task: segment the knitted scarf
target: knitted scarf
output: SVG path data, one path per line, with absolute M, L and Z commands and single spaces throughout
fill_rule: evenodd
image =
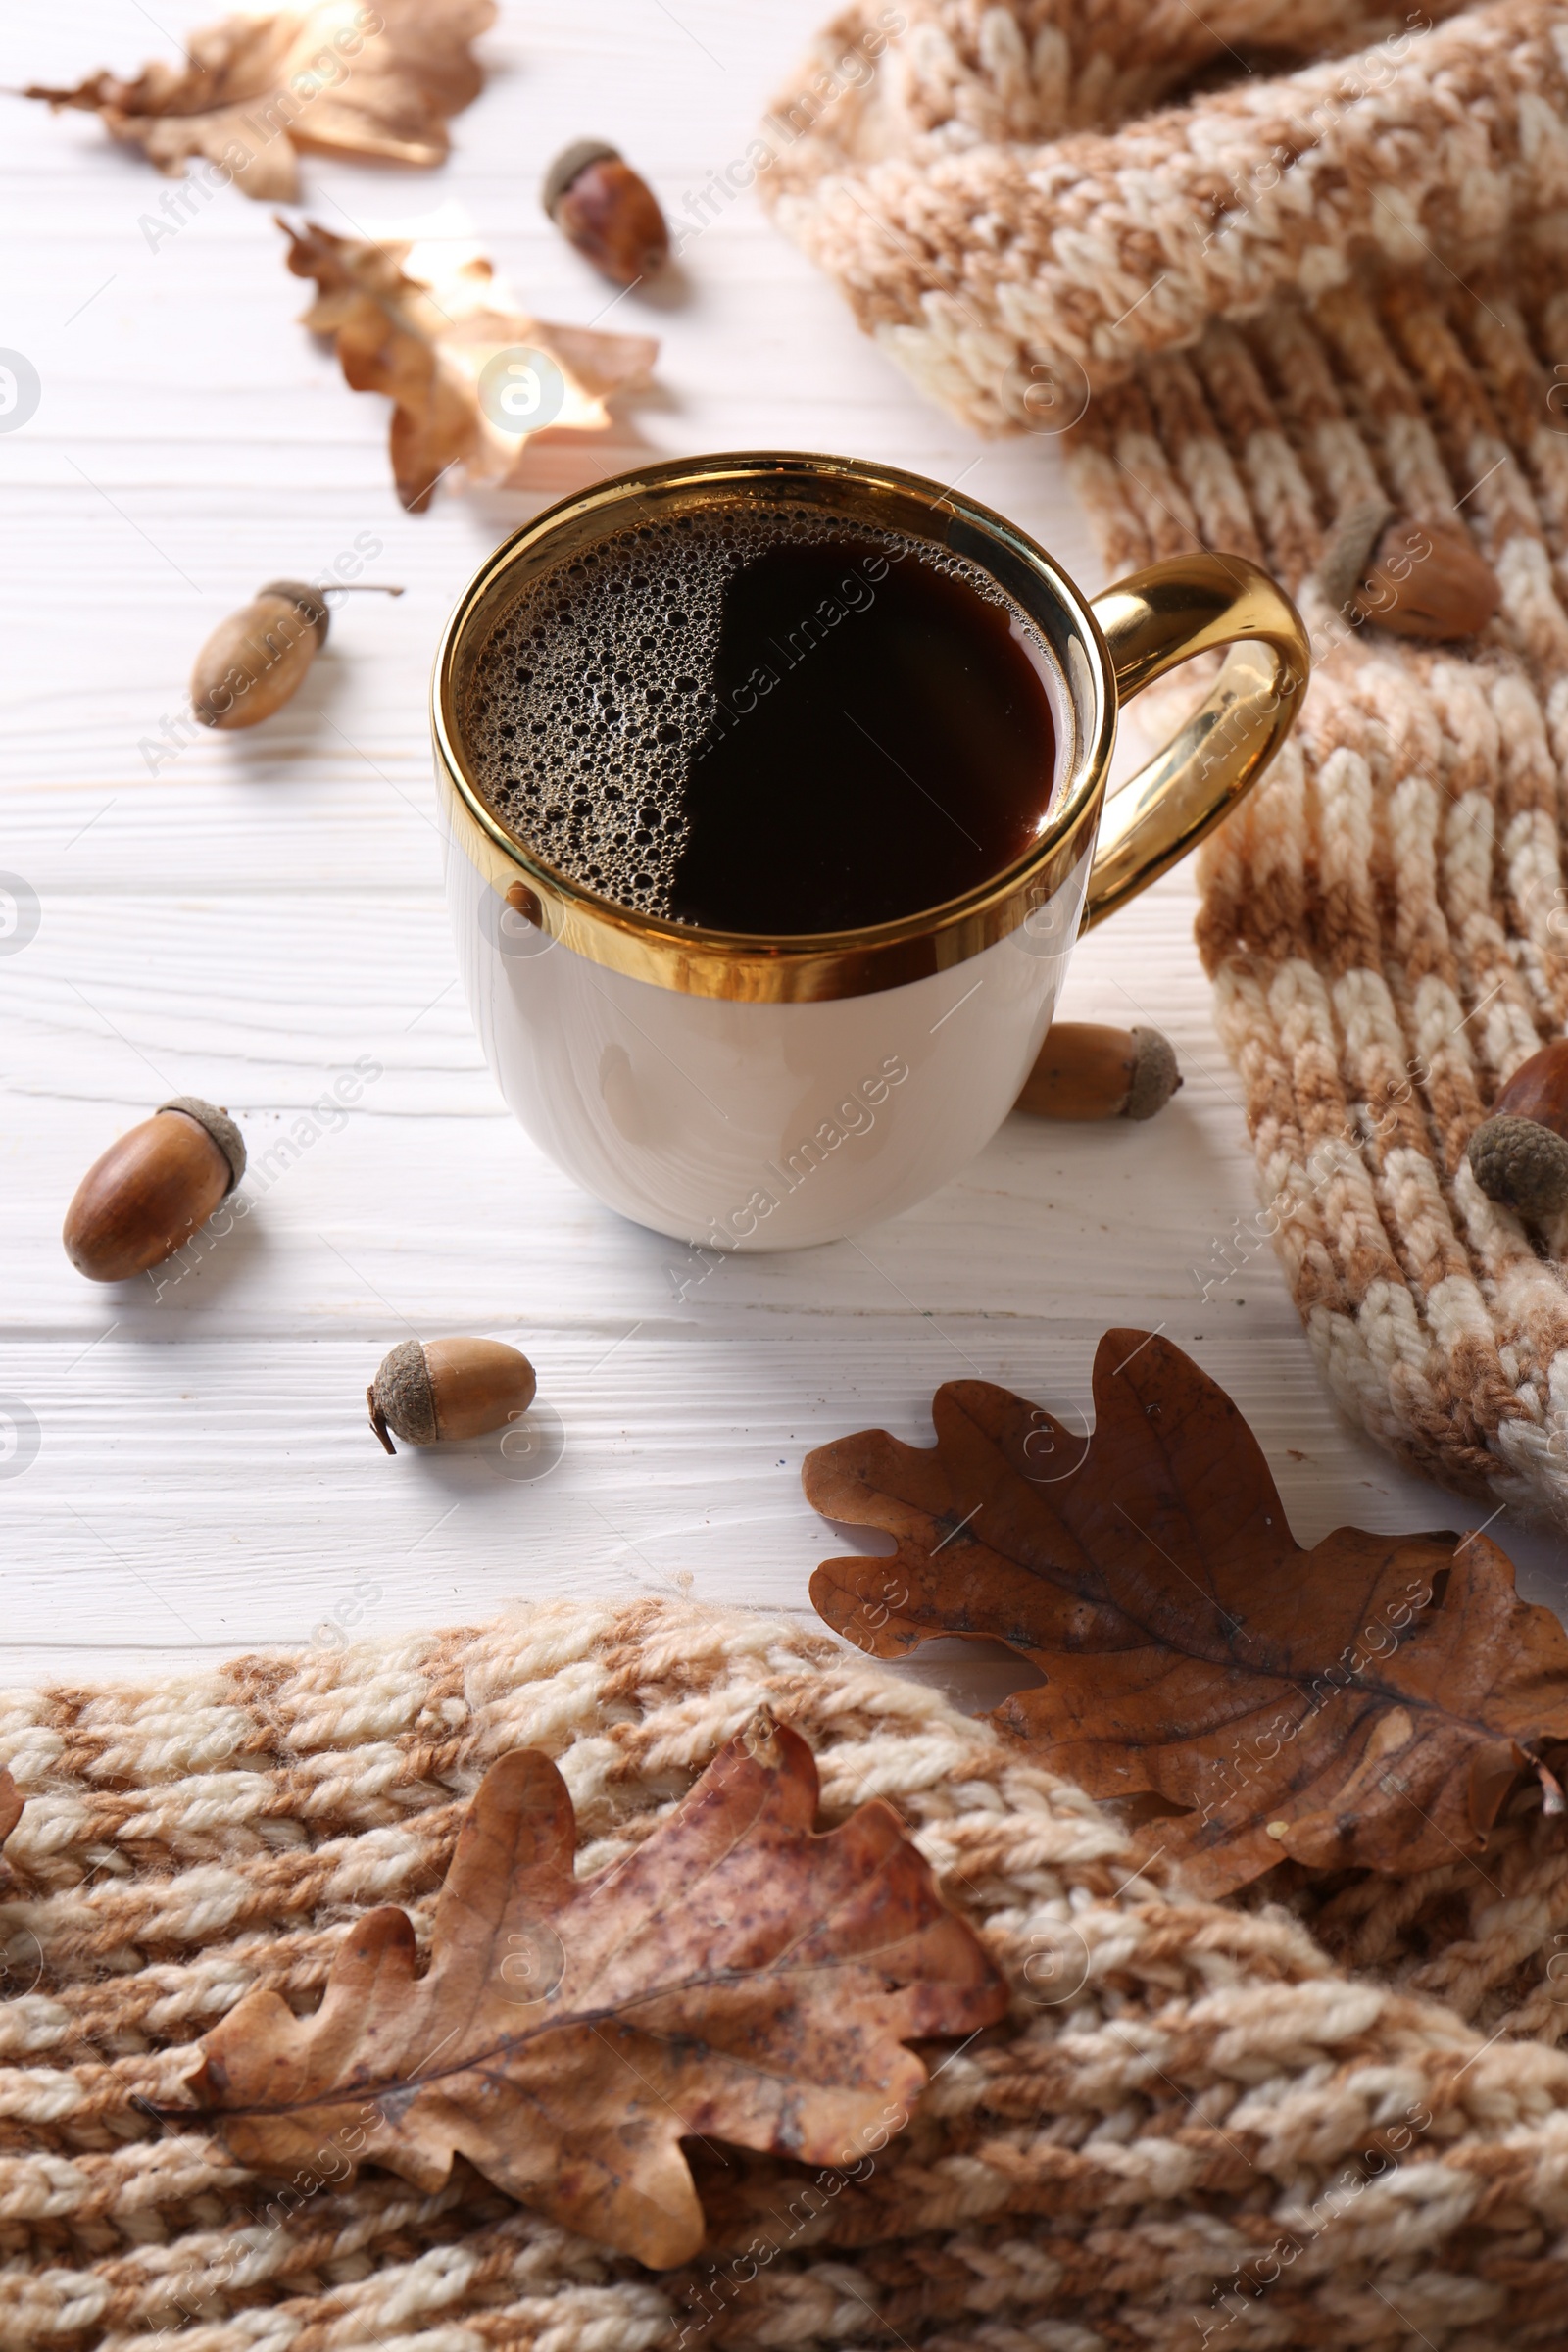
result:
M 1568 2007 L 1558 1948 L 1568 1942 L 1568 1866 L 1557 1825 L 1524 1802 L 1485 1853 L 1410 1883 L 1351 1876 L 1251 1907 L 1184 1898 L 1089 1799 L 924 1688 L 784 1622 L 644 1599 L 631 1606 L 546 1604 L 513 1621 L 299 1657 L 248 1656 L 198 1677 L 122 1688 L 11 1690 L 0 1703 L 0 1754 L 26 1800 L 0 1892 L 0 2347 L 18 2352 L 1264 2352 L 1351 2344 L 1368 2352 L 1524 2352 L 1564 2342 L 1561 2241 L 1568 2211 Z M 509 2202 L 464 2162 L 429 2195 L 377 2168 L 286 2183 L 239 2169 L 201 2128 L 158 2127 L 132 2099 L 178 2107 L 194 2040 L 255 1986 L 310 2010 L 355 1919 L 385 1902 L 406 1907 L 422 1947 L 466 1799 L 497 1755 L 534 1745 L 556 1758 L 574 1800 L 586 1872 L 630 1852 L 762 1702 L 815 1749 L 826 1823 L 874 1795 L 893 1798 L 950 1902 L 970 1920 L 1012 1986 L 1010 2016 L 967 2046 L 929 2054 L 933 2077 L 907 2128 L 846 2176 L 689 2141 L 710 2231 L 700 2261 L 655 2275 Z
M 1062 432 L 1073 478 L 1114 571 L 1198 546 L 1258 559 L 1294 592 L 1313 635 L 1318 667 L 1295 738 L 1265 783 L 1200 853 L 1199 939 L 1221 1035 L 1242 1079 L 1261 1182 L 1259 1214 L 1206 1250 L 1209 1293 L 1273 1237 L 1324 1378 L 1344 1408 L 1409 1464 L 1449 1484 L 1568 1522 L 1568 1231 L 1539 1233 L 1480 1192 L 1464 1151 L 1501 1085 L 1568 1014 L 1562 798 L 1568 723 L 1568 8 L 1540 0 L 1379 13 L 1339 0 L 900 0 L 897 11 L 866 3 L 840 18 L 768 121 L 775 159 L 758 182 L 785 230 L 839 280 L 865 327 L 936 401 L 982 430 Z M 1426 647 L 1346 616 L 1346 530 L 1391 507 L 1424 525 L 1464 525 L 1501 587 L 1498 615 L 1474 639 Z

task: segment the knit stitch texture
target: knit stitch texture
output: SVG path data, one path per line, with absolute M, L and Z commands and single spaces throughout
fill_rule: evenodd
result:
M 1559 1830 L 1527 1798 L 1482 1858 L 1417 1882 L 1301 1880 L 1283 1904 L 1186 1899 L 1085 1796 L 923 1688 L 789 1623 L 643 1599 L 629 1606 L 549 1604 L 498 1624 L 299 1657 L 247 1656 L 203 1677 L 134 1687 L 13 1691 L 0 1699 L 0 1754 L 29 1801 L 6 1851 L 15 1876 L 0 1909 L 8 1996 L 0 2008 L 0 2340 L 5 2352 L 662 2352 L 663 2347 L 910 2347 L 912 2352 L 1257 2352 L 1325 2345 L 1497 2352 L 1560 2345 L 1568 2183 L 1568 1870 Z M 935 2067 L 910 2127 L 844 2176 L 689 2142 L 711 2230 L 703 2261 L 655 2276 L 509 2203 L 460 2160 L 446 2188 L 427 2196 L 368 2164 L 350 2181 L 337 2159 L 294 2192 L 236 2168 L 201 2129 L 156 2130 L 130 2098 L 176 2105 L 195 2039 L 253 1986 L 312 2008 L 352 1922 L 379 1903 L 406 1906 L 423 1942 L 466 1801 L 496 1756 L 531 1744 L 555 1757 L 576 1803 L 584 1872 L 606 1868 L 647 1835 L 761 1702 L 798 1728 L 817 1753 L 825 1823 L 874 1795 L 894 1800 L 951 1902 L 970 1919 L 1013 1987 L 1011 2016 Z
M 1568 1228 L 1541 1234 L 1480 1193 L 1464 1149 L 1506 1078 L 1568 1015 L 1568 905 L 1563 841 L 1568 685 L 1568 8 L 1542 0 L 1387 15 L 1341 0 L 1231 0 L 1198 11 L 1177 0 L 870 0 L 838 20 L 770 118 L 777 159 L 759 180 L 781 224 L 840 282 L 865 326 L 930 395 L 982 430 L 1064 431 L 1070 468 L 1114 571 L 1199 546 L 1260 560 L 1298 598 L 1318 664 L 1297 734 L 1265 783 L 1201 852 L 1200 939 L 1221 1035 L 1244 1082 L 1264 1204 L 1210 1269 L 1216 1286 L 1273 1236 L 1322 1373 L 1342 1406 L 1415 1469 L 1568 1525 Z M 1318 577 L 1339 524 L 1376 499 L 1427 524 L 1463 524 L 1500 582 L 1498 616 L 1474 640 L 1427 647 L 1347 618 Z

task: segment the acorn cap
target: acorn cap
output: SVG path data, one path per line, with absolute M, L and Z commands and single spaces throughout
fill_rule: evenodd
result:
M 1145 1120 L 1156 1114 L 1183 1084 L 1173 1047 L 1163 1033 L 1151 1027 L 1134 1027 L 1130 1032 L 1137 1051 L 1132 1084 L 1119 1115 L 1130 1120 Z
M 557 205 L 574 180 L 594 162 L 605 160 L 620 160 L 620 150 L 602 139 L 584 138 L 569 145 L 559 153 L 548 169 L 541 187 L 541 203 L 547 214 L 553 218 Z
M 240 1130 L 226 1110 L 197 1098 L 181 1097 L 168 1100 L 158 1106 L 155 1116 L 167 1111 L 179 1111 L 203 1127 L 228 1161 L 231 1175 L 227 1192 L 231 1193 L 243 1177 L 247 1163 L 246 1147 Z
M 372 1428 L 388 1453 L 397 1451 L 387 1434 L 388 1427 L 409 1444 L 417 1446 L 434 1446 L 439 1440 L 434 1393 L 422 1344 L 415 1339 L 397 1345 L 384 1358 L 366 1396 Z
M 1318 580 L 1333 609 L 1343 612 L 1360 588 L 1381 533 L 1397 510 L 1382 497 L 1361 501 L 1346 510 L 1336 520 L 1318 570 Z
M 258 597 L 275 597 L 292 602 L 308 622 L 315 626 L 318 653 L 325 645 L 329 626 L 329 610 L 322 590 L 298 580 L 278 579 L 265 583 L 257 593 Z
M 1549 1221 L 1568 1204 L 1568 1141 L 1535 1119 L 1506 1113 L 1490 1117 L 1471 1137 L 1466 1154 L 1480 1189 L 1492 1200 L 1538 1223 Z

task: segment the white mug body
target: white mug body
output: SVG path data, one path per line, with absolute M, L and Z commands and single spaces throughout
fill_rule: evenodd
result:
M 468 1004 L 490 1067 L 507 1105 L 541 1149 L 590 1193 L 631 1219 L 683 1242 L 726 1251 L 794 1250 L 836 1240 L 908 1208 L 967 1166 L 1007 1116 L 1045 1039 L 1081 916 L 1088 849 L 1013 931 L 954 966 L 882 989 L 805 1002 L 753 1002 L 691 994 L 612 969 L 575 950 L 504 900 L 469 852 L 466 827 L 451 824 L 447 844 L 447 895 Z
M 773 453 L 725 453 L 639 469 L 564 502 L 505 541 L 476 575 L 449 623 L 436 664 L 433 728 L 452 920 L 470 1009 L 504 1100 L 540 1147 L 594 1196 L 632 1219 L 683 1242 L 729 1250 L 794 1250 L 836 1240 L 908 1208 L 968 1165 L 1008 1115 L 1044 1041 L 1084 906 L 1115 730 L 1116 692 L 1104 640 L 1087 601 L 1047 554 L 1001 516 L 918 477 L 854 461 Z M 927 537 L 986 570 L 1011 602 L 1054 713 L 1055 785 L 1037 844 L 1009 869 L 943 905 L 861 930 L 775 940 L 702 931 L 617 906 L 552 865 L 488 805 L 476 782 L 464 712 L 483 687 L 482 649 L 524 581 L 547 576 L 618 529 L 709 505 L 775 499 L 782 486 L 839 519 Z

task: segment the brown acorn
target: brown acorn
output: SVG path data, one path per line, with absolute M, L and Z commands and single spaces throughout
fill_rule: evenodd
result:
M 1478 1184 L 1487 1197 L 1538 1224 L 1547 1223 L 1568 1206 L 1568 1040 L 1556 1040 L 1521 1063 L 1498 1094 L 1490 1116 L 1470 1139 L 1466 1154 Z
M 533 1367 L 518 1350 L 499 1342 L 461 1337 L 422 1343 L 410 1340 L 388 1352 L 366 1396 L 371 1426 L 388 1454 L 396 1453 L 389 1430 L 416 1447 L 479 1437 L 521 1417 L 537 1393 Z
M 1172 1047 L 1162 1033 L 1152 1028 L 1121 1029 L 1099 1023 L 1056 1023 L 1051 1030 L 1014 1107 L 1036 1115 L 1059 1120 L 1149 1119 L 1164 1106 L 1183 1082 Z
M 245 1173 L 246 1152 L 239 1130 L 226 1111 L 195 1098 L 175 1098 L 110 1146 L 84 1176 L 68 1209 L 63 1230 L 65 1250 L 77 1271 L 103 1283 L 123 1280 L 162 1262 L 203 1225 Z
M 1326 595 L 1336 609 L 1404 636 L 1435 642 L 1477 635 L 1493 617 L 1500 601 L 1500 585 L 1461 523 L 1421 523 L 1379 498 L 1358 503 L 1339 517 L 1318 574 Z
M 190 696 L 193 714 L 202 724 L 224 730 L 246 728 L 268 717 L 296 693 L 329 631 L 329 612 L 323 590 L 296 580 L 275 580 L 266 584 L 252 601 L 219 625 L 200 650 L 192 674 Z M 340 589 L 402 595 L 402 587 L 334 583 Z
M 540 193 L 544 210 L 575 249 L 610 281 L 626 287 L 662 270 L 669 258 L 669 234 L 655 193 L 612 145 L 598 139 L 583 139 L 563 150 L 549 168 Z

